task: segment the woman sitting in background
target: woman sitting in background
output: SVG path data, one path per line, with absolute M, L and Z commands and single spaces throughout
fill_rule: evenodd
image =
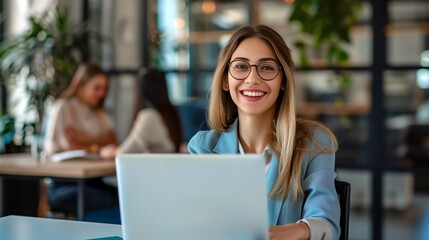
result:
M 88 63 L 80 66 L 73 79 L 70 85 L 56 102 L 52 108 L 50 120 L 45 141 L 45 150 L 48 157 L 55 153 L 72 150 L 81 149 L 97 153 L 100 147 L 117 142 L 116 135 L 109 117 L 107 113 L 103 108 L 104 101 L 106 97 L 109 83 L 108 75 L 97 65 Z
M 100 152 L 101 156 L 107 158 L 111 158 L 121 153 L 160 153 L 179 152 L 182 141 L 182 127 L 178 111 L 174 105 L 169 100 L 167 85 L 164 73 L 155 69 L 151 69 L 139 77 L 136 110 L 136 115 L 133 126 L 129 135 L 120 146 L 110 145 L 104 148 Z
M 110 144 L 116 144 L 117 140 L 116 135 L 109 117 L 107 113 L 103 108 L 103 104 L 107 94 L 109 81 L 108 74 L 95 64 L 88 63 L 80 66 L 74 76 L 70 85 L 55 103 L 51 111 L 45 142 L 45 149 L 48 159 L 54 154 L 60 152 L 79 149 L 97 153 L 100 147 Z M 52 181 L 48 193 L 48 202 L 52 208 L 76 212 L 77 192 L 77 184 Z M 109 206 L 117 202 L 117 193 L 115 189 L 105 185 L 100 178 L 88 182 L 85 192 L 85 205 L 87 210 L 90 210 Z

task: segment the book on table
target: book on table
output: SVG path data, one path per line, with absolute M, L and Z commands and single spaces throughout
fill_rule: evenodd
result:
M 85 150 L 71 150 L 69 151 L 65 151 L 53 154 L 50 159 L 54 162 L 61 162 L 66 160 L 77 159 L 84 159 L 97 160 L 101 159 L 100 155 L 98 154 L 89 152 Z

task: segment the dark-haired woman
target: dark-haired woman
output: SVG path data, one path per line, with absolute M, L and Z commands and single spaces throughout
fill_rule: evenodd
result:
M 137 112 L 131 132 L 120 146 L 109 145 L 101 150 L 101 155 L 106 158 L 110 158 L 122 153 L 164 153 L 179 152 L 182 141 L 182 131 L 180 118 L 177 109 L 169 100 L 167 85 L 164 73 L 156 69 L 151 69 L 141 75 L 139 79 L 137 99 Z

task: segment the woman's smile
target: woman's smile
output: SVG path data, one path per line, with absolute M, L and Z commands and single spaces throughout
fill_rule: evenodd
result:
M 240 91 L 242 97 L 247 101 L 251 102 L 255 102 L 261 100 L 267 93 L 266 91 L 258 90 L 244 90 Z

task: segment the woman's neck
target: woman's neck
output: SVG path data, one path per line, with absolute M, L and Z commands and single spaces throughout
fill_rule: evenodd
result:
M 239 114 L 238 133 L 239 140 L 242 146 L 245 153 L 263 153 L 263 152 L 267 146 L 269 137 L 272 131 L 272 121 L 273 121 L 271 116 L 264 117 L 248 116 L 248 115 L 240 117 Z

